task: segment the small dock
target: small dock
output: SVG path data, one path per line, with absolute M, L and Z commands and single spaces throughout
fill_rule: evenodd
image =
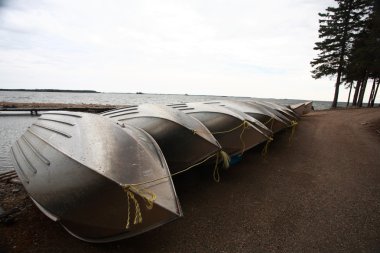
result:
M 31 115 L 40 115 L 39 112 L 48 111 L 76 111 L 81 112 L 100 113 L 109 110 L 115 109 L 117 107 L 58 107 L 60 108 L 54 107 L 50 108 L 46 107 L 25 108 L 11 107 L 0 107 L 0 112 L 30 112 Z

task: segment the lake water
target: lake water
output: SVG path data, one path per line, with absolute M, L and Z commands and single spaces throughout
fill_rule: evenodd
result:
M 306 100 L 282 99 L 261 98 L 243 97 L 209 96 L 205 95 L 161 94 L 143 94 L 121 93 L 75 93 L 53 92 L 29 92 L 7 91 L 0 91 L 0 101 L 7 102 L 21 102 L 30 103 L 34 102 L 47 103 L 52 103 L 97 104 L 126 105 L 147 103 L 164 104 L 214 100 L 227 99 L 243 100 L 252 99 L 260 99 L 286 105 L 302 102 Z M 314 101 L 314 106 L 317 110 L 330 108 L 332 102 L 325 101 Z
M 213 96 L 176 95 L 158 94 L 103 93 L 74 93 L 52 92 L 24 92 L 0 91 L 0 102 L 43 103 L 62 103 L 85 104 L 98 104 L 121 105 L 125 105 L 149 103 L 161 104 L 178 103 L 204 101 L 225 99 L 240 100 L 253 99 L 249 97 L 235 97 Z M 26 130 L 37 118 L 24 113 L 14 114 L 0 113 L 0 173 L 12 169 L 12 166 L 9 155 L 9 150 L 11 146 Z M 253 98 L 256 99 L 270 101 L 279 104 L 286 105 L 304 102 L 306 100 L 278 99 L 271 99 Z M 313 104 L 316 110 L 328 109 L 331 106 L 331 102 L 325 101 L 314 101 Z

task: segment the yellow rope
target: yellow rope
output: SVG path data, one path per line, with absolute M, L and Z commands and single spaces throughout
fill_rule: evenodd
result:
M 197 163 L 193 165 L 192 165 L 185 169 L 172 174 L 169 176 L 174 176 L 185 172 L 195 167 L 204 163 L 208 160 L 215 156 L 218 156 L 220 152 L 225 152 L 221 150 L 217 153 L 212 155 Z M 166 176 L 160 179 L 166 178 L 170 177 L 168 176 Z M 156 179 L 155 181 L 157 181 Z
M 229 169 L 230 164 L 230 160 L 231 160 L 228 154 L 222 150 L 220 150 L 219 153 L 222 158 L 223 164 L 223 168 L 227 169 L 228 167 Z
M 218 165 L 219 157 L 219 153 L 217 153 L 216 160 L 214 168 L 213 175 L 214 181 L 219 183 L 220 181 L 219 167 Z
M 135 215 L 133 224 L 135 225 L 143 222 L 143 220 L 140 205 L 138 201 L 135 196 L 136 193 L 144 199 L 146 208 L 149 210 L 151 210 L 157 197 L 154 193 L 146 189 L 139 189 L 135 186 L 140 186 L 146 184 L 152 183 L 164 179 L 183 173 L 205 162 L 215 156 L 216 156 L 216 159 L 214 171 L 214 180 L 219 183 L 220 179 L 218 164 L 222 158 L 224 168 L 228 168 L 229 166 L 230 159 L 227 153 L 221 150 L 220 151 L 189 167 L 181 171 L 165 176 L 159 178 L 138 183 L 130 184 L 120 184 L 123 189 L 127 194 L 127 200 L 128 208 L 126 229 L 130 229 L 130 222 L 131 212 L 130 203 L 133 202 L 135 206 Z
M 228 133 L 240 128 L 241 127 L 243 127 L 243 129 L 248 127 L 248 121 L 244 120 L 241 124 L 229 130 L 224 131 L 212 132 L 210 132 L 214 135 L 219 134 Z
M 236 127 L 233 128 L 229 130 L 216 132 L 212 132 L 213 135 L 227 133 L 234 131 L 242 127 L 242 131 L 239 136 L 240 140 L 242 144 L 241 155 L 244 153 L 246 148 L 245 143 L 243 137 L 243 135 L 246 129 L 249 128 L 249 122 L 245 120 L 242 123 Z
M 130 209 L 131 204 L 131 200 L 134 203 L 135 207 L 135 215 L 133 224 L 135 225 L 141 223 L 142 223 L 143 220 L 141 211 L 140 206 L 138 201 L 135 197 L 135 193 L 140 194 L 141 197 L 145 200 L 146 204 L 146 208 L 149 210 L 153 208 L 153 203 L 156 198 L 155 194 L 145 189 L 141 189 L 141 190 L 138 189 L 132 185 L 127 185 L 122 187 L 127 194 L 128 213 L 127 220 L 126 229 L 130 228 L 131 207 Z
M 170 176 L 172 177 L 185 172 L 205 162 L 218 154 L 218 153 L 211 155 L 203 160 L 185 169 L 169 175 L 154 179 L 141 182 L 137 183 L 129 184 L 120 184 L 123 189 L 124 187 L 124 189 L 130 186 L 138 186 L 146 184 L 153 183 L 159 181 L 163 179 L 169 178 Z M 225 153 L 224 151 L 220 150 L 219 153 L 221 152 Z
M 134 201 L 135 205 L 135 216 L 134 223 L 135 225 L 138 221 L 142 222 L 142 217 L 138 202 L 134 196 L 134 194 L 128 191 L 127 190 L 128 207 L 128 215 L 127 220 L 126 229 L 129 229 L 130 225 L 130 199 L 132 199 Z
M 272 117 L 265 123 L 263 124 L 267 126 L 270 122 L 271 124 L 269 129 L 272 131 L 273 131 L 273 129 L 274 117 L 273 119 Z
M 220 181 L 219 166 L 220 157 L 222 160 L 223 164 L 223 168 L 227 169 L 229 167 L 230 163 L 230 158 L 227 153 L 221 150 L 221 151 L 217 153 L 216 158 L 216 160 L 214 168 L 213 175 L 214 181 L 219 183 Z
M 145 189 L 139 189 L 135 187 L 151 183 L 177 175 L 185 172 L 207 161 L 216 155 L 216 160 L 213 175 L 213 177 L 216 182 L 220 182 L 219 163 L 221 158 L 223 162 L 223 168 L 229 168 L 230 158 L 227 153 L 221 150 L 215 154 L 211 155 L 203 160 L 185 169 L 172 174 L 151 180 L 149 180 L 142 182 L 130 184 L 121 184 L 121 186 L 127 194 L 128 208 L 128 215 L 127 220 L 126 229 L 130 229 L 130 222 L 131 212 L 130 203 L 133 202 L 135 206 L 135 215 L 133 224 L 135 225 L 141 223 L 142 223 L 143 219 L 139 202 L 134 195 L 137 194 L 144 199 L 146 208 L 149 210 L 151 210 L 157 197 L 154 193 L 149 191 Z M 240 125 L 229 130 L 224 131 L 214 132 L 211 134 L 217 134 L 228 133 L 240 128 L 243 127 L 242 131 L 240 134 L 240 140 L 242 144 L 242 149 L 241 154 L 243 154 L 245 150 L 245 144 L 243 139 L 243 135 L 246 128 L 249 128 L 249 122 L 244 120 Z M 269 138 L 264 148 L 262 153 L 266 154 L 268 149 L 269 143 L 274 139 Z M 272 117 L 266 124 L 272 121 L 271 128 L 272 128 L 274 119 Z M 197 134 L 196 130 L 192 130 L 193 134 Z
M 295 133 L 296 127 L 298 124 L 298 122 L 293 120 L 292 122 L 291 120 L 291 124 L 290 127 L 292 128 L 291 135 L 289 137 L 289 143 L 291 143 Z
M 223 167 L 228 169 L 229 165 L 230 159 L 227 153 L 222 150 L 219 150 L 218 152 L 191 166 L 185 169 L 169 175 L 154 179 L 132 184 L 120 184 L 123 189 L 127 189 L 131 187 L 135 189 L 137 189 L 133 186 L 138 186 L 142 185 L 156 182 L 160 180 L 175 176 L 179 174 L 181 174 L 205 162 L 209 160 L 213 157 L 215 156 L 220 157 L 222 157 L 223 161 Z M 219 163 L 220 159 L 218 157 L 217 159 L 217 163 Z M 140 192 L 145 190 L 138 190 Z
M 154 201 L 157 197 L 154 193 L 149 191 L 145 189 L 139 189 L 135 187 L 138 186 L 159 181 L 185 172 L 205 162 L 215 156 L 216 156 L 215 166 L 213 173 L 213 177 L 216 182 L 220 182 L 219 165 L 220 161 L 224 162 L 223 163 L 223 168 L 229 168 L 230 158 L 227 153 L 222 150 L 189 167 L 185 169 L 172 174 L 155 179 L 133 184 L 121 184 L 121 186 L 127 194 L 128 208 L 128 215 L 127 220 L 126 229 L 130 228 L 131 207 L 131 202 L 133 202 L 135 206 L 135 215 L 133 224 L 135 225 L 143 222 L 143 220 L 140 205 L 138 201 L 135 196 L 136 193 L 144 199 L 147 210 L 153 209 Z M 243 135 L 246 129 L 249 128 L 249 122 L 244 120 L 240 125 L 229 130 L 216 132 L 211 134 L 217 134 L 228 133 L 233 131 L 242 127 L 242 131 L 240 134 L 240 140 L 242 144 L 242 148 L 241 155 L 245 152 L 246 147 L 244 142 Z M 273 140 L 271 137 L 267 142 L 265 149 L 266 154 L 269 142 Z M 196 130 L 192 130 L 193 134 L 197 134 Z
M 272 132 L 273 130 L 274 118 L 272 118 L 271 127 L 270 128 Z
M 265 156 L 267 155 L 268 151 L 269 144 L 273 141 L 273 137 L 272 139 L 270 136 L 266 143 L 262 151 L 262 156 L 266 157 Z
M 243 135 L 246 129 L 249 128 L 249 122 L 245 120 L 241 123 L 241 124 L 229 130 L 223 131 L 213 132 L 209 132 L 214 135 L 228 133 L 232 132 L 242 127 L 242 132 L 241 132 L 239 137 L 242 144 L 242 146 L 240 154 L 242 155 L 245 151 L 246 147 L 243 137 Z M 195 134 L 199 132 L 196 130 L 192 130 L 193 134 Z
M 246 148 L 245 143 L 243 139 L 243 135 L 245 131 L 246 128 L 249 128 L 249 125 L 247 121 L 244 121 L 243 126 L 242 132 L 241 132 L 240 136 L 240 140 L 242 144 L 241 156 L 244 153 Z

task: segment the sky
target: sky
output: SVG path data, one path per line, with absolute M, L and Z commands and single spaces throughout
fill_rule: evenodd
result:
M 269 98 L 286 98 L 320 100 L 332 100 L 334 91 L 334 79 L 325 78 L 317 80 L 312 79 L 310 62 L 318 53 L 312 49 L 318 38 L 318 13 L 334 4 L 334 0 L 218 0 L 162 0 L 158 1 L 102 0 L 0 0 L 0 88 L 53 89 L 87 89 L 105 92 L 131 92 L 208 95 L 243 96 Z M 346 101 L 348 91 L 341 87 L 340 101 Z

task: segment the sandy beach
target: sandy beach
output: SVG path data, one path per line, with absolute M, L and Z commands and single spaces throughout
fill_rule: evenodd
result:
M 91 244 L 80 241 L 70 235 L 58 224 L 50 220 L 35 207 L 27 196 L 21 185 L 9 183 L 0 183 L 0 204 L 6 211 L 16 207 L 21 210 L 12 223 L 0 223 L 0 252 L 166 252 L 380 252 L 380 108 L 365 109 L 329 110 L 312 112 L 301 119 L 291 143 L 289 141 L 290 130 L 276 135 L 266 158 L 261 156 L 262 145 L 246 152 L 243 159 L 240 163 L 221 173 L 221 183 L 215 183 L 212 178 L 211 168 L 200 168 L 174 179 L 185 217 L 133 238 L 106 244 Z

